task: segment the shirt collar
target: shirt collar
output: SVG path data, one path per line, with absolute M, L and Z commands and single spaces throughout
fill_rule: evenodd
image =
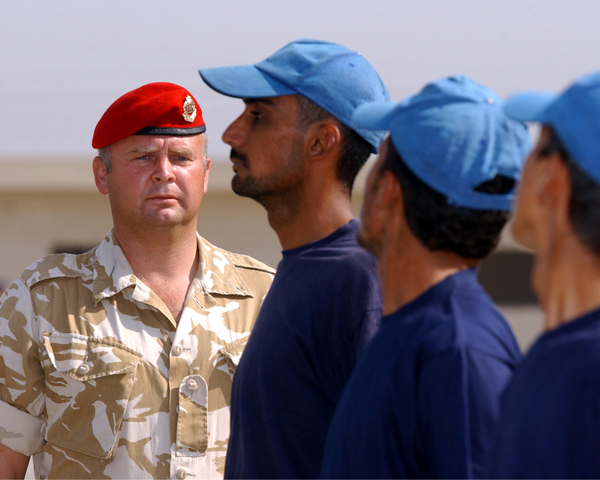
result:
M 198 247 L 200 254 L 200 262 L 197 274 L 189 289 L 188 296 L 193 296 L 201 292 L 212 294 L 254 297 L 253 293 L 238 273 L 236 262 L 226 251 L 212 245 L 197 234 Z M 94 269 L 93 295 L 96 303 L 105 298 L 110 297 L 131 286 L 137 286 L 143 290 L 150 290 L 135 275 L 114 234 L 112 229 L 104 238 L 90 259 Z

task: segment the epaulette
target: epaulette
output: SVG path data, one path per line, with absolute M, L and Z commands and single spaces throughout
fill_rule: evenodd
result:
M 28 288 L 32 288 L 34 285 L 44 281 L 59 278 L 68 278 L 85 277 L 93 274 L 93 269 L 89 266 L 90 260 L 94 253 L 95 249 L 85 253 L 77 255 L 73 254 L 52 254 L 43 257 L 29 266 L 25 270 L 21 275 L 21 279 Z

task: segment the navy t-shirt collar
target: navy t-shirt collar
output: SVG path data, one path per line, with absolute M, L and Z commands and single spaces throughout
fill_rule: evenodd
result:
M 340 227 L 329 235 L 321 239 L 295 248 L 282 251 L 283 258 L 286 258 L 297 255 L 309 250 L 322 247 L 334 242 L 344 236 L 352 233 L 356 234 L 359 224 L 357 219 L 354 218 Z
M 537 343 L 542 344 L 553 341 L 553 339 L 561 337 L 580 330 L 587 330 L 595 328 L 600 329 L 600 308 L 591 311 L 578 317 L 573 320 L 545 333 L 540 336 Z
M 424 292 L 418 297 L 394 312 L 382 318 L 383 322 L 392 317 L 404 317 L 411 314 L 413 311 L 418 310 L 425 304 L 429 304 L 436 299 L 446 296 L 449 292 L 457 288 L 461 288 L 470 285 L 474 285 L 478 284 L 477 275 L 478 270 L 475 268 L 468 268 L 451 275 L 434 285 Z

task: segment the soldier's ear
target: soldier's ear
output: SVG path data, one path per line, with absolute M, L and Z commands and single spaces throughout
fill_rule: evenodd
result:
M 95 183 L 99 192 L 104 195 L 108 194 L 107 177 L 107 173 L 105 165 L 100 156 L 96 156 L 93 161 L 93 171 L 94 175 Z
M 211 161 L 210 157 L 207 157 L 206 160 L 206 165 L 204 179 L 204 193 L 206 194 L 208 188 L 209 174 L 210 169 Z

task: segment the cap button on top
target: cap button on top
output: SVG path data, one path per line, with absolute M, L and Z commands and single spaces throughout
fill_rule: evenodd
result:
M 88 373 L 90 370 L 90 369 L 89 365 L 85 364 L 81 364 L 77 369 L 77 373 L 80 375 L 84 375 Z
M 488 97 L 487 96 L 485 100 L 486 102 L 486 103 L 491 105 L 495 103 L 493 99 Z
M 176 478 L 179 479 L 185 479 L 187 476 L 187 470 L 183 468 L 178 468 L 176 471 Z
M 182 354 L 183 350 L 181 346 L 177 345 L 172 350 L 173 357 L 174 356 L 179 356 Z

